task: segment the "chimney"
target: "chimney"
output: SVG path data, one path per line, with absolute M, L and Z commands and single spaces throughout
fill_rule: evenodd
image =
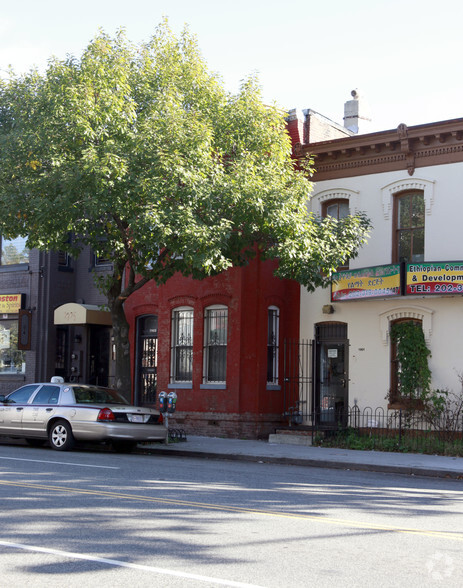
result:
M 293 147 L 297 144 L 301 144 L 304 143 L 304 115 L 297 109 L 290 109 L 286 118 L 288 132 L 290 136 Z
M 369 132 L 369 128 L 371 123 L 371 119 L 369 107 L 365 100 L 361 95 L 358 89 L 356 89 L 351 92 L 353 99 L 344 103 L 344 126 L 350 131 L 356 134 Z

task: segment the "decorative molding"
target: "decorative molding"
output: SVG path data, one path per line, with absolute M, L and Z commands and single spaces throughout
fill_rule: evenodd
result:
M 183 306 L 194 307 L 197 299 L 196 297 L 188 295 L 178 296 L 177 295 L 168 299 L 169 304 L 171 309 Z
M 406 306 L 387 310 L 379 315 L 380 321 L 380 328 L 384 345 L 389 345 L 389 337 L 390 323 L 395 320 L 408 318 L 410 319 L 421 320 L 425 339 L 429 345 L 432 333 L 432 318 L 434 311 L 425 307 L 411 306 Z
M 321 216 L 322 208 L 322 204 L 330 200 L 344 199 L 349 201 L 349 207 L 351 214 L 355 214 L 359 212 L 358 200 L 359 198 L 359 191 L 343 188 L 339 188 L 335 189 L 329 189 L 313 194 L 310 201 L 317 204 L 317 210 L 313 210 L 314 207 L 312 205 L 312 211 Z
M 271 306 L 274 306 L 279 308 L 279 309 L 281 313 L 281 308 L 284 307 L 285 303 L 285 299 L 282 297 L 278 295 L 273 294 L 271 295 L 265 296 L 265 303 L 267 308 Z
M 305 143 L 302 147 L 303 154 L 314 157 L 315 165 L 314 181 L 318 181 L 403 170 L 407 170 L 409 175 L 414 175 L 416 168 L 453 163 L 463 162 L 463 118 L 409 127 L 402 123 L 397 129 L 368 134 L 363 134 L 312 143 Z
M 405 179 L 396 181 L 381 188 L 384 218 L 388 220 L 392 211 L 393 199 L 394 195 L 407 190 L 418 190 L 423 191 L 425 203 L 425 211 L 427 215 L 431 214 L 432 206 L 434 202 L 434 189 L 435 181 L 426 180 L 426 179 L 415 178 L 413 179 Z
M 411 177 L 415 170 L 415 154 L 412 149 L 411 143 L 408 134 L 408 126 L 402 123 L 398 126 L 397 131 L 399 137 L 401 150 L 405 155 L 406 159 L 408 172 Z
M 200 298 L 203 308 L 209 307 L 214 305 L 218 305 L 229 306 L 232 299 L 232 295 L 224 293 L 210 293 L 205 295 Z
M 357 170 L 360 168 L 369 167 L 378 165 L 391 164 L 399 162 L 405 162 L 407 157 L 402 153 L 395 153 L 391 154 L 386 154 L 375 157 L 370 157 L 345 161 L 341 161 L 334 163 L 329 162 L 325 163 L 322 162 L 317 158 L 315 165 L 315 176 L 325 173 L 347 170 Z M 331 152 L 332 159 L 337 159 L 336 152 Z

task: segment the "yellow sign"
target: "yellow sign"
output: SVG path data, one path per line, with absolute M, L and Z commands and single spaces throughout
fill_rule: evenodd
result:
M 364 268 L 334 273 L 333 278 L 331 300 L 332 302 L 364 298 L 385 297 L 391 297 L 400 295 L 400 264 L 388 265 Z
M 0 294 L 0 314 L 17 314 L 21 308 L 22 304 L 22 294 Z
M 417 263 L 407 265 L 407 281 L 406 294 L 463 294 L 463 262 L 459 261 L 457 262 L 439 262 Z

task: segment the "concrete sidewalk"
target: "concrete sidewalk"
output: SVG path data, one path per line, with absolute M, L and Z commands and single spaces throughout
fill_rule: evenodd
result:
M 404 453 L 394 453 L 374 451 L 363 451 L 270 443 L 266 441 L 252 441 L 194 436 L 188 436 L 187 441 L 174 443 L 141 445 L 138 450 L 152 454 L 212 459 L 221 459 L 315 467 L 392 473 L 410 475 L 463 479 L 463 458 Z

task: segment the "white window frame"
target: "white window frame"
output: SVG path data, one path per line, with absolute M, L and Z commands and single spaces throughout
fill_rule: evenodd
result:
M 189 306 L 183 306 L 172 309 L 171 318 L 171 383 L 191 383 L 193 375 L 193 352 L 194 330 L 194 309 Z M 181 350 L 185 351 L 189 350 L 191 371 L 188 379 L 177 377 L 179 376 L 177 368 L 178 363 L 177 358 Z M 183 320 L 190 321 L 186 325 L 186 340 L 181 341 L 179 336 L 180 334 L 180 325 Z M 186 316 L 181 316 L 183 314 Z
M 228 327 L 228 307 L 223 305 L 212 305 L 204 309 L 204 336 L 203 359 L 203 385 L 225 385 L 226 381 L 227 367 Z M 211 373 L 210 366 L 212 350 L 219 348 L 224 349 L 224 356 L 221 362 L 222 366 L 218 370 L 221 374 L 222 378 L 211 378 Z M 212 332 L 211 325 L 212 320 L 225 321 L 226 332 L 224 338 L 223 333 L 219 338 L 219 340 L 213 341 L 211 337 Z M 217 315 L 214 318 L 212 312 Z

